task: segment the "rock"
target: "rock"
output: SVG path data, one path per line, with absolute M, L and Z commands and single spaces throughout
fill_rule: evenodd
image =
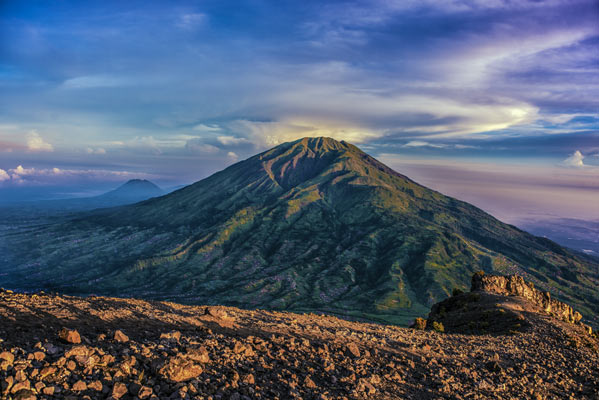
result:
M 93 381 L 88 384 L 87 385 L 88 389 L 94 390 L 100 392 L 103 390 L 103 384 L 98 380 L 94 380 L 96 381 Z
M 137 396 L 141 399 L 146 399 L 150 398 L 153 394 L 153 389 L 147 386 L 141 386 L 141 387 L 138 392 Z
M 352 356 L 356 358 L 360 357 L 360 350 L 356 343 L 352 342 L 351 342 L 346 345 L 348 351 Z
M 1 393 L 5 394 L 9 393 L 14 383 L 14 379 L 13 376 L 7 376 L 7 377 L 3 379 L 0 381 L 1 385 L 2 392 Z
M 213 317 L 217 319 L 228 319 L 230 318 L 224 309 L 218 307 L 210 306 L 205 309 L 205 315 L 208 315 Z
M 243 377 L 242 382 L 248 385 L 253 385 L 255 384 L 255 380 L 254 375 L 250 374 L 248 374 Z
M 30 390 L 31 386 L 30 387 L 30 383 L 28 380 L 24 380 L 16 383 L 12 386 L 11 391 L 14 395 L 15 394 L 21 390 L 26 389 L 26 390 Z
M 13 400 L 36 400 L 37 396 L 30 390 L 26 389 L 23 389 L 14 394 Z
M 55 387 L 53 386 L 49 386 L 42 389 L 42 391 L 43 394 L 50 396 L 54 395 L 55 391 Z
M 46 350 L 46 352 L 50 355 L 55 355 L 59 353 L 60 352 L 60 348 L 48 342 L 49 343 L 45 343 L 43 346 Z
M 186 357 L 191 360 L 198 362 L 204 363 L 208 363 L 210 360 L 208 353 L 208 351 L 205 346 L 202 346 L 198 348 L 188 348 L 185 354 Z
M 72 390 L 77 391 L 84 391 L 88 388 L 86 383 L 80 380 L 79 380 L 72 386 Z
M 160 339 L 173 340 L 179 341 L 181 336 L 181 333 L 178 331 L 170 331 L 172 332 L 165 333 L 161 333 L 160 338 Z
M 415 322 L 411 325 L 410 324 L 410 328 L 420 330 L 425 330 L 427 325 L 427 320 L 423 318 L 417 318 L 413 321 Z
M 75 356 L 88 356 L 92 354 L 93 354 L 93 350 L 84 345 L 80 345 L 76 346 L 73 346 L 72 348 L 65 352 L 65 357 L 68 358 Z
M 72 330 L 65 328 L 63 328 L 59 333 L 59 338 L 63 341 L 67 343 L 77 344 L 81 343 L 81 339 L 79 334 L 77 330 Z
M 38 351 L 33 353 L 34 359 L 37 361 L 41 361 L 45 359 L 46 355 L 44 352 Z
M 310 389 L 316 389 L 317 387 L 317 386 L 312 379 L 308 376 L 306 376 L 304 380 L 304 386 Z
M 202 367 L 180 356 L 169 358 L 162 368 L 160 368 L 159 373 L 171 381 L 176 382 L 183 382 L 198 377 L 203 372 Z
M 39 374 L 40 378 L 43 379 L 53 374 L 57 371 L 57 368 L 52 366 L 48 366 L 50 367 L 43 367 Z
M 9 364 L 7 365 L 12 365 L 14 362 L 14 355 L 11 353 L 7 351 L 3 351 L 5 352 L 0 353 L 0 360 L 3 360 L 7 362 Z
M 118 399 L 119 399 L 126 394 L 127 394 L 128 390 L 127 386 L 123 383 L 121 382 L 116 382 L 113 387 L 112 393 L 111 394 L 113 398 Z
M 116 330 L 113 337 L 114 340 L 121 343 L 125 343 L 129 341 L 129 337 L 124 334 L 121 330 Z

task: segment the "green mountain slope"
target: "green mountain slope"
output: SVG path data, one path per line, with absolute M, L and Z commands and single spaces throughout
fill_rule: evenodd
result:
M 176 300 L 191 303 L 218 303 L 241 307 L 326 312 L 351 317 L 405 324 L 413 317 L 426 315 L 431 305 L 448 296 L 453 288 L 468 288 L 472 273 L 481 269 L 490 272 L 519 274 L 581 310 L 588 319 L 599 310 L 598 262 L 576 255 L 546 239 L 538 238 L 499 221 L 475 207 L 426 188 L 397 173 L 350 144 L 326 138 L 307 138 L 281 145 L 170 194 L 132 205 L 86 214 L 62 224 L 36 227 L 27 232 L 6 236 L 6 243 L 14 243 L 7 270 L 0 278 L 0 284 L 20 288 L 51 288 L 78 294 L 91 293 Z

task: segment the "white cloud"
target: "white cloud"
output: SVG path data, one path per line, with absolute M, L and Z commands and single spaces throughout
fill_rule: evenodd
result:
M 237 161 L 239 157 L 236 153 L 232 152 L 228 152 L 227 155 L 231 160 L 236 161 Z
M 584 157 L 580 151 L 576 150 L 572 155 L 567 158 L 561 163 L 563 166 L 581 168 L 585 166 L 583 161 Z
M 5 170 L 1 169 L 0 170 L 0 182 L 1 182 L 5 181 L 10 180 L 10 176 Z
M 92 148 L 88 147 L 86 150 L 87 153 L 90 154 L 97 154 L 101 155 L 102 154 L 106 154 L 106 150 L 103 148 Z
M 447 147 L 446 145 L 442 144 L 435 144 L 423 141 L 411 141 L 401 146 L 407 148 L 421 147 L 425 147 L 442 148 Z
M 16 167 L 7 171 L 0 169 L 0 182 L 5 182 L 18 185 L 44 185 L 61 183 L 62 184 L 72 184 L 74 180 L 95 182 L 100 181 L 122 181 L 127 179 L 140 178 L 151 179 L 156 177 L 150 174 L 124 171 L 115 171 L 99 169 L 85 169 L 80 170 L 53 168 L 44 169 L 30 168 L 24 168 L 21 164 Z
M 219 126 L 213 125 L 202 124 L 198 124 L 193 127 L 193 130 L 209 132 L 216 132 L 221 131 L 221 128 Z
M 232 136 L 218 136 L 217 139 L 221 144 L 226 146 L 231 145 L 236 145 L 245 144 L 249 143 L 249 140 L 245 138 L 240 138 Z
M 29 151 L 34 152 L 53 152 L 53 146 L 43 140 L 43 139 L 36 130 L 31 130 L 27 135 L 27 147 Z
M 208 144 L 202 143 L 201 139 L 191 139 L 193 140 L 188 140 L 184 148 L 193 153 L 202 154 L 213 154 L 219 152 L 219 148 L 215 146 Z

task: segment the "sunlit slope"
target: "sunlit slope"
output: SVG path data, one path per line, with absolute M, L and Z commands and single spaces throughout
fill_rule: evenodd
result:
M 10 274 L 0 277 L 2 285 L 23 288 L 51 288 L 76 293 L 96 293 L 166 299 L 195 303 L 218 303 L 236 306 L 325 312 L 402 324 L 415 316 L 425 315 L 432 304 L 448 296 L 453 288 L 468 288 L 472 273 L 478 270 L 517 273 L 546 288 L 590 317 L 599 307 L 597 265 L 592 259 L 582 258 L 549 241 L 528 234 L 499 221 L 475 207 L 426 188 L 397 173 L 350 144 L 326 138 L 307 138 L 284 144 L 232 166 L 201 181 L 170 194 L 130 206 L 95 212 L 61 224 L 37 228 L 25 235 L 15 234 L 9 239 L 15 242 L 27 237 L 27 245 L 13 255 Z

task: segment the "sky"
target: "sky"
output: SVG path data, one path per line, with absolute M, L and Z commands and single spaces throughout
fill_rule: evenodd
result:
M 279 143 L 307 136 L 326 136 L 349 141 L 420 183 L 475 204 L 509 222 L 533 215 L 599 219 L 599 3 L 595 0 L 517 0 L 225 1 L 54 1 L 4 0 L 0 2 L 0 197 L 18 193 L 29 199 L 44 191 L 54 196 L 84 195 L 103 191 L 131 178 L 149 178 L 164 187 L 195 181 Z

